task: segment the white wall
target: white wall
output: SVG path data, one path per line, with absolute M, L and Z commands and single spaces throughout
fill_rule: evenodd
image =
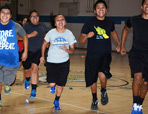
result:
M 77 16 L 91 16 L 95 15 L 91 12 L 90 13 L 86 12 L 87 8 L 87 0 L 18 0 L 19 3 L 18 6 L 19 8 L 18 14 L 24 14 L 24 15 L 28 14 L 30 10 L 35 9 L 39 12 L 41 16 L 49 16 L 52 11 L 54 15 L 59 13 L 59 3 L 62 2 L 79 2 L 79 9 Z M 130 16 L 137 15 L 141 13 L 141 4 L 142 0 L 109 0 L 109 10 L 107 14 L 107 16 L 120 17 L 125 17 Z M 78 40 L 80 33 L 82 27 L 84 23 L 68 23 L 67 26 L 67 28 L 71 30 L 74 34 L 77 40 Z M 132 43 L 132 31 L 130 31 L 128 36 L 126 44 L 127 50 L 128 51 L 130 50 Z M 120 23 L 122 24 L 115 24 L 116 30 L 121 40 L 121 36 L 122 30 L 124 26 L 124 22 Z M 86 48 L 86 44 L 81 44 L 77 43 L 76 46 L 77 47 L 82 48 Z M 115 50 L 115 46 L 116 46 L 114 42 L 113 41 L 112 46 L 113 50 Z M 21 6 L 19 4 L 25 4 L 24 5 L 23 7 L 19 7 Z M 46 24 L 48 24 L 47 22 Z
M 142 1 L 143 0 L 110 0 L 109 10 L 108 15 L 111 16 L 131 16 L 136 15 L 140 13 L 141 13 L 141 9 L 140 9 Z
M 22 14 L 26 15 L 29 14 L 30 9 L 31 11 L 32 4 L 32 0 L 18 0 L 18 14 Z

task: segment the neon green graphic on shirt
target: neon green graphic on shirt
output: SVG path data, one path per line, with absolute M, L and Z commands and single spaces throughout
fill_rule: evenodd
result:
M 98 34 L 98 35 L 102 35 L 105 39 L 108 39 L 110 37 L 105 33 L 107 32 L 103 29 L 99 27 L 96 28 L 95 25 L 94 27 L 96 30 Z

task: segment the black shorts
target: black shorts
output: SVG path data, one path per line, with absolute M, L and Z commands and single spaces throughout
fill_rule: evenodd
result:
M 19 53 L 19 62 L 23 61 L 22 60 L 22 57 L 23 51 L 22 51 L 20 52 Z
M 44 54 L 45 60 L 44 65 L 46 68 L 47 59 L 48 55 L 49 47 L 45 49 L 45 53 Z
M 88 87 L 92 85 L 92 84 L 97 82 L 98 78 L 98 72 L 103 72 L 107 78 L 108 79 L 110 79 L 112 76 L 110 72 L 110 65 L 111 61 L 112 57 L 111 59 L 111 54 L 107 54 L 102 56 L 98 55 L 100 56 L 96 55 L 98 56 L 94 55 L 90 55 L 86 56 L 85 63 L 85 75 L 86 87 Z
M 131 77 L 133 78 L 135 73 L 142 73 L 142 75 L 145 81 L 148 82 L 148 51 L 131 50 L 129 53 L 129 63 L 131 70 Z
M 47 74 L 47 82 L 50 83 L 55 83 L 60 86 L 65 86 L 67 81 L 67 76 L 68 78 L 70 64 L 69 60 L 63 63 L 51 63 L 47 62 L 46 66 Z
M 28 58 L 26 59 L 27 60 L 22 62 L 23 64 L 24 69 L 30 69 L 32 64 L 33 63 L 39 66 L 40 62 L 41 52 L 41 50 L 36 51 L 38 52 L 30 52 L 29 50 L 28 54 Z

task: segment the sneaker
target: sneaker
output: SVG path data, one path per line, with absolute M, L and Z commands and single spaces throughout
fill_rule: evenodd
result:
M 37 90 L 33 89 L 32 88 L 30 98 L 35 99 L 36 97 L 36 91 Z
M 140 105 L 139 108 L 139 114 L 143 114 L 142 108 L 143 109 L 142 105 Z
M 91 110 L 98 110 L 98 103 L 99 105 L 98 100 L 95 101 L 92 101 L 91 108 Z
M 61 110 L 60 103 L 59 105 L 59 100 L 54 100 L 54 104 L 53 102 L 54 106 L 54 109 L 57 110 Z
M 29 89 L 30 87 L 30 83 L 31 77 L 28 82 L 26 78 L 25 81 L 25 89 Z
M 139 111 L 139 106 L 136 102 L 135 104 L 134 102 L 133 107 L 131 114 L 140 114 Z
M 50 87 L 50 91 L 53 95 L 54 94 L 56 89 L 56 84 L 54 87 Z
M 101 103 L 102 105 L 106 105 L 109 101 L 107 93 L 107 91 L 103 91 L 105 92 L 101 92 Z
M 9 94 L 11 90 L 11 86 L 5 85 L 4 89 L 5 95 L 8 95 Z

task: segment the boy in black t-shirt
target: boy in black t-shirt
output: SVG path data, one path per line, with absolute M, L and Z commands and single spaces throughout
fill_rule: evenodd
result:
M 120 44 L 118 36 L 116 31 L 115 30 L 114 22 L 110 19 L 111 18 L 106 17 L 107 10 L 107 6 L 105 1 L 101 0 L 98 0 L 94 5 L 94 12 L 96 15 L 96 17 L 94 17 L 90 20 L 85 23 L 82 29 L 81 34 L 79 40 L 80 43 L 84 43 L 87 39 L 88 41 L 87 50 L 87 54 L 85 62 L 85 75 L 86 87 L 92 86 L 91 87 L 92 96 L 93 98 L 91 108 L 93 110 L 97 110 L 98 108 L 97 88 L 97 81 L 98 77 L 99 77 L 101 85 L 101 103 L 102 105 L 106 105 L 107 104 L 109 100 L 108 99 L 107 90 L 106 92 L 107 79 L 111 78 L 112 76 L 110 72 L 111 52 L 111 40 L 110 35 L 112 35 L 117 44 L 117 52 L 120 52 Z
M 122 34 L 121 53 L 121 55 L 125 55 L 126 54 L 126 50 L 124 46 L 125 42 L 128 32 L 131 27 L 133 28 L 133 44 L 129 54 L 129 60 L 131 71 L 131 76 L 133 79 L 133 83 L 132 87 L 133 91 L 133 108 L 131 114 L 143 114 L 142 109 L 142 105 L 147 92 L 148 86 L 148 48 L 148 31 L 147 33 L 148 27 L 148 9 L 147 11 L 148 0 L 144 0 L 142 1 L 142 5 L 141 7 L 143 12 L 142 15 L 131 17 L 127 22 L 127 23 L 124 28 Z

